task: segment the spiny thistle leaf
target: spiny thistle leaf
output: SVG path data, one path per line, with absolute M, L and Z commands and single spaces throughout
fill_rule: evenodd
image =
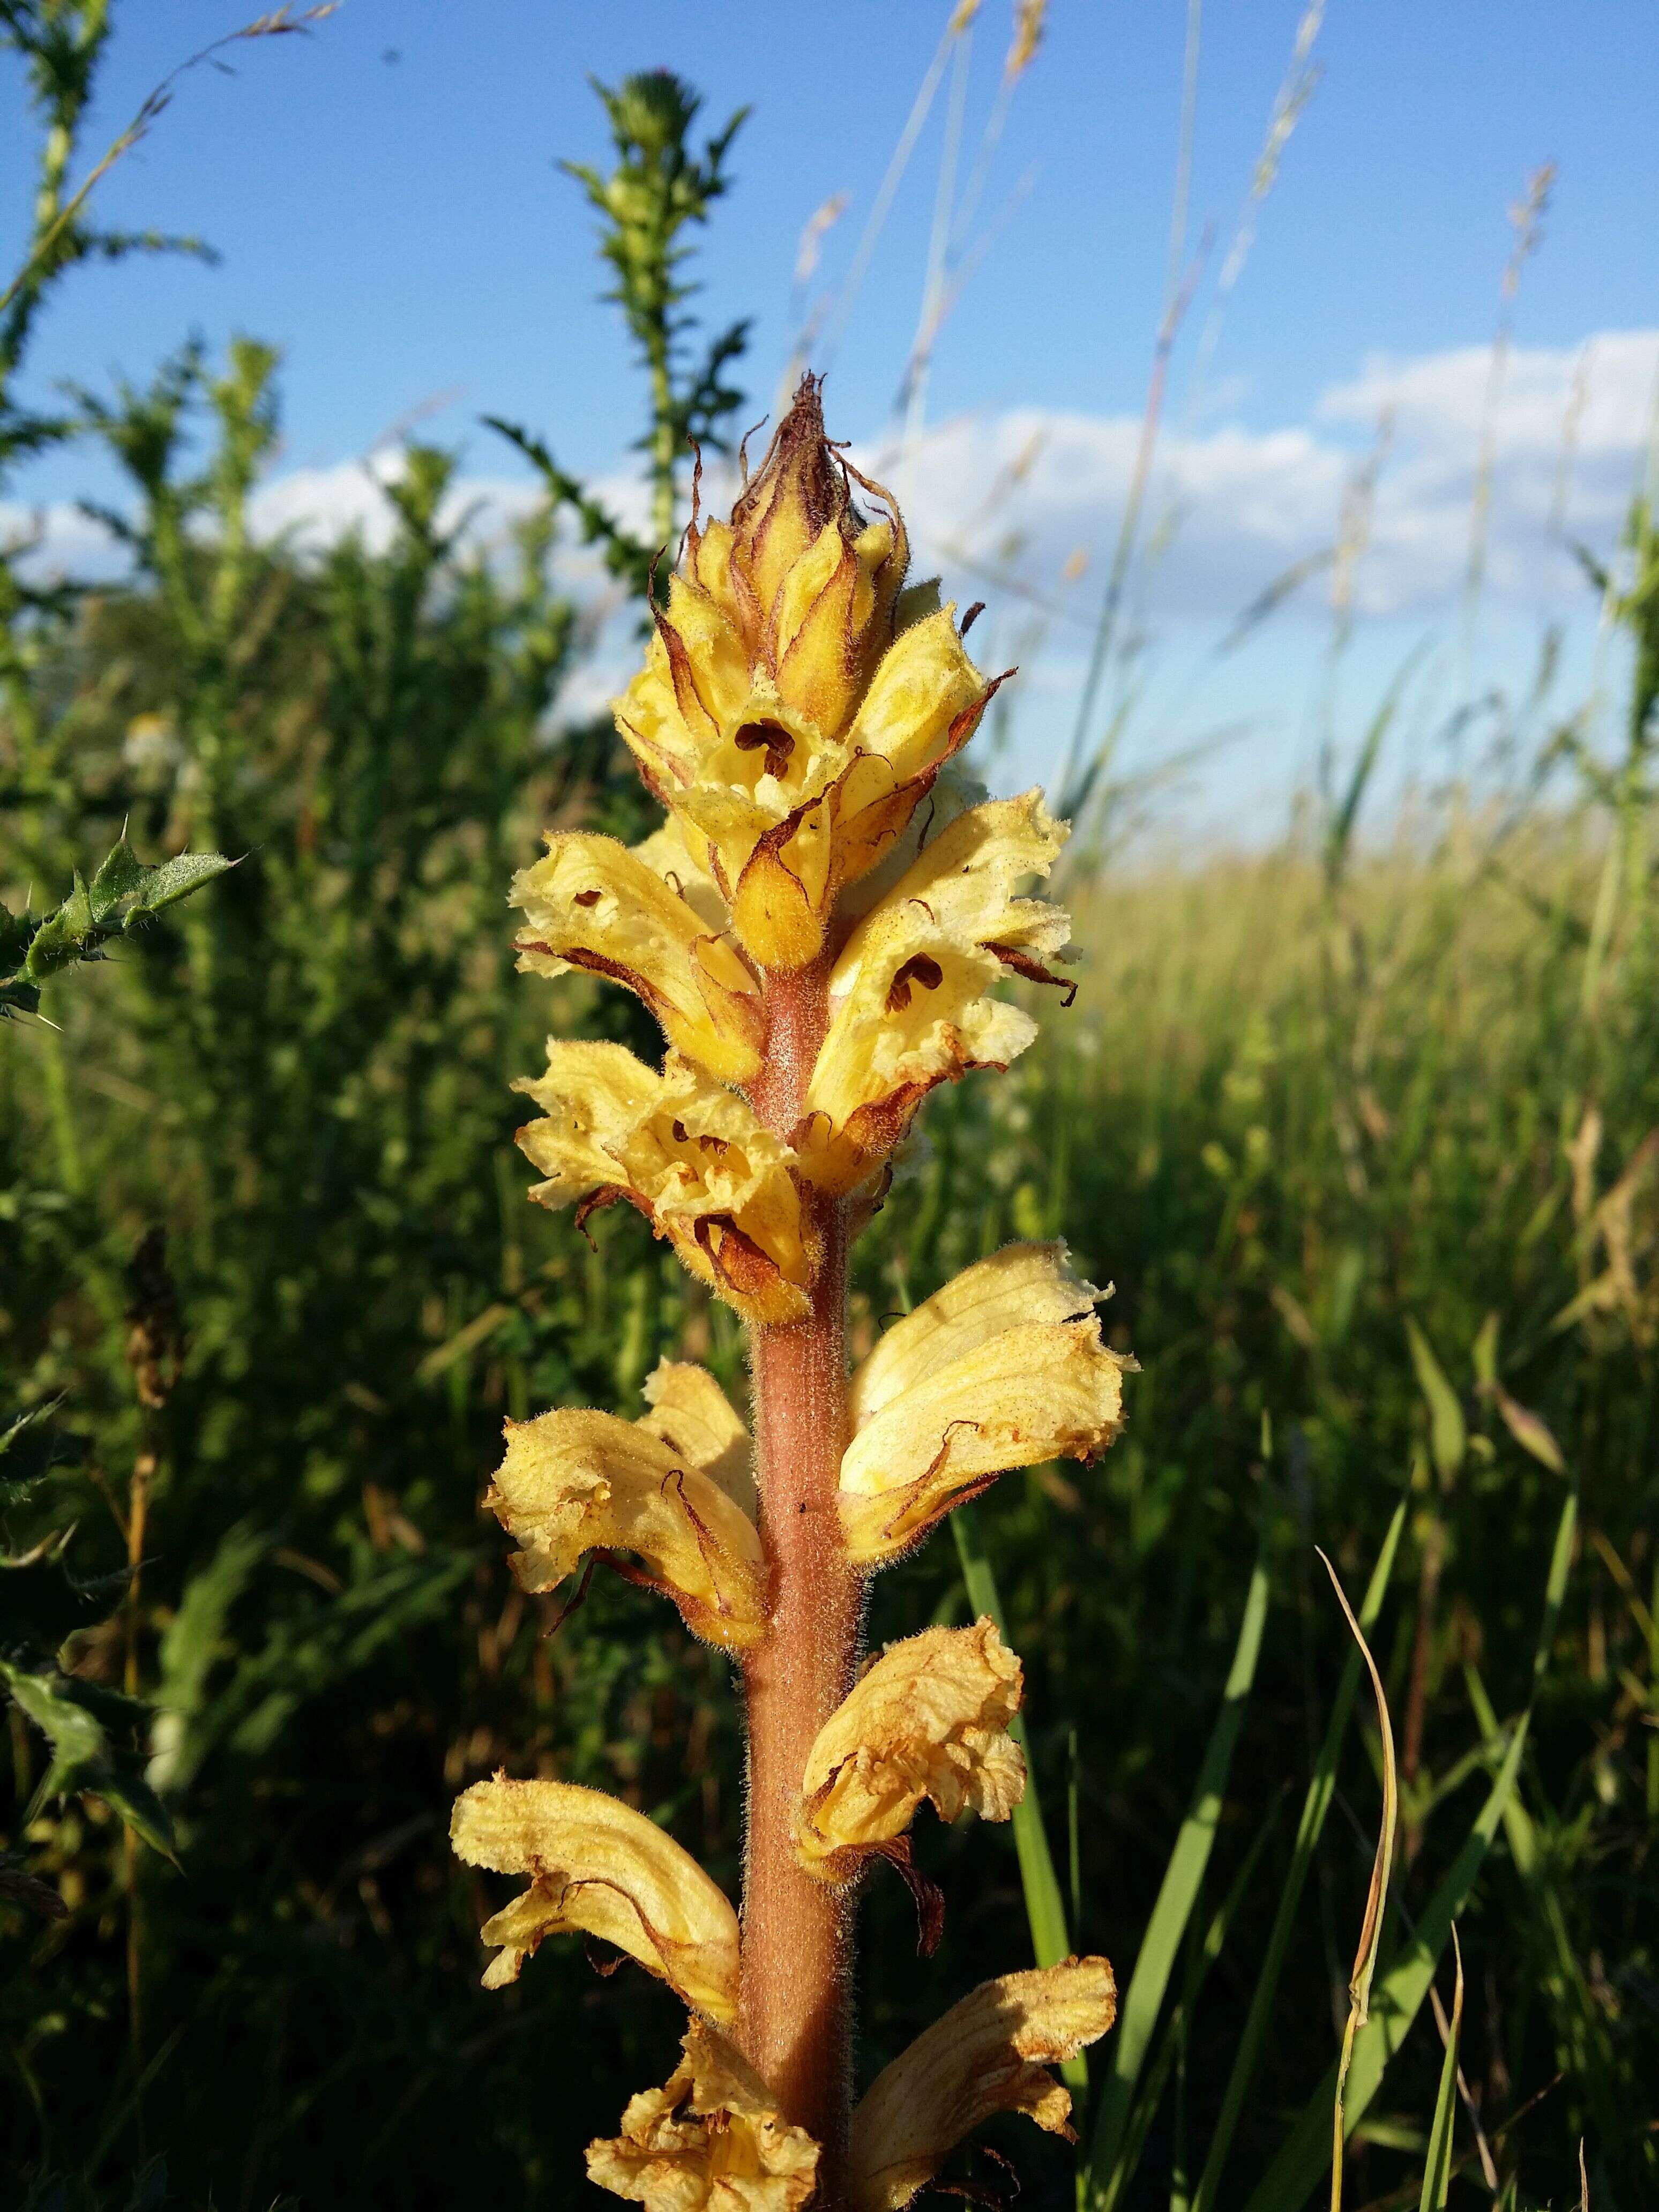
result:
M 18 1706 L 47 1736 L 53 1754 L 24 1818 L 32 1821 L 54 1799 L 77 1791 L 101 1798 L 150 1846 L 170 1858 L 174 1857 L 174 1837 L 167 1811 L 143 1777 L 137 1757 L 112 1741 L 109 1729 L 144 1717 L 149 1709 L 141 1703 L 52 1670 L 40 1673 L 0 1660 L 0 1672 Z
M 59 969 L 100 957 L 103 945 L 183 898 L 235 864 L 221 854 L 185 854 L 155 867 L 139 862 L 124 835 L 98 868 L 88 885 L 76 873 L 72 892 L 56 910 L 37 922 L 0 908 L 0 1016 L 38 1010 L 41 984 Z

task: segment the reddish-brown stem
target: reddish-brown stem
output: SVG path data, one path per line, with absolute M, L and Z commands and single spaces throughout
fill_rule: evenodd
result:
M 809 1318 L 793 1326 L 754 1328 L 751 1340 L 761 1532 L 773 1575 L 773 1620 L 767 1639 L 747 1658 L 748 1782 L 739 2043 L 792 2121 L 809 2130 L 823 2148 L 817 2206 L 836 2206 L 849 2112 L 852 1923 L 847 1894 L 811 1880 L 796 1863 L 792 1813 L 815 1735 L 853 1686 L 861 1616 L 862 1579 L 846 1562 L 835 1500 L 847 1427 L 845 1207 L 836 1202 L 811 1201 L 823 1249 Z M 825 1024 L 824 978 L 821 969 L 770 980 L 768 1064 L 752 1094 L 760 1116 L 781 1135 L 793 1127 Z

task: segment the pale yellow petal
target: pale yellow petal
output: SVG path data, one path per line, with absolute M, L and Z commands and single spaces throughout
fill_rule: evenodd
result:
M 832 1882 L 850 1879 L 866 1858 L 903 1837 L 915 1811 L 925 1798 L 946 1821 L 969 1809 L 990 1820 L 1006 1820 L 1024 1792 L 1024 1758 L 1006 1731 L 1022 1698 L 1021 1668 L 988 1616 L 969 1629 L 936 1627 L 888 1647 L 819 1732 L 808 1759 L 794 1824 L 798 1855 L 809 1873 Z
M 956 627 L 954 603 L 911 625 L 895 639 L 876 669 L 851 732 L 853 747 L 883 757 L 902 779 L 939 765 L 966 739 L 956 726 L 983 702 L 988 682 L 970 660 Z
M 650 1409 L 638 1425 L 664 1440 L 669 1449 L 714 1481 L 752 1522 L 757 1516 L 757 1497 L 750 1440 L 743 1421 L 713 1376 L 699 1364 L 663 1360 L 645 1382 L 644 1391 Z
M 532 1875 L 532 1887 L 483 1926 L 483 1938 L 502 1948 L 484 1976 L 486 1986 L 497 1987 L 516 1978 L 523 1961 L 547 1935 L 583 1930 L 625 1951 L 672 1985 L 690 2008 L 726 2026 L 736 2020 L 739 1935 L 736 1916 L 727 1899 L 684 1849 L 642 1814 L 601 1792 L 550 1780 L 513 1781 L 499 1775 L 471 1786 L 456 1802 L 451 1824 L 451 1846 L 464 1861 L 494 1871 Z
M 849 544 L 833 523 L 787 574 L 779 594 L 774 653 L 780 694 L 828 738 L 839 736 L 863 690 L 879 646 L 887 641 L 873 620 L 884 572 L 895 556 L 893 524 L 885 520 L 869 525 Z
M 659 828 L 629 850 L 692 908 L 711 935 L 723 935 L 730 927 L 729 912 L 708 866 L 708 842 L 680 816 L 670 811 Z
M 1082 1319 L 1107 1295 L 1071 1273 L 1066 1246 L 1058 1242 L 1012 1243 L 967 1268 L 886 1331 L 851 1377 L 849 1408 L 853 1426 L 858 1430 L 900 1394 L 1011 1328 L 1036 1323 L 1060 1323 Z
M 819 2148 L 805 2131 L 784 2119 L 770 2091 L 726 2039 L 701 2022 L 693 2021 L 684 2040 L 682 2062 L 663 2088 L 641 2093 L 629 2102 L 617 2137 L 592 2142 L 586 2152 L 588 2178 L 598 2186 L 657 2212 L 795 2212 L 811 2197 L 816 2181 Z
M 727 1649 L 742 1649 L 763 1637 L 767 1620 L 765 1562 L 754 1522 L 720 1483 L 643 1422 L 631 1423 L 601 1411 L 561 1409 L 506 1425 L 507 1451 L 485 1502 L 521 1547 L 511 1564 L 522 1587 L 538 1593 L 556 1588 L 591 1553 L 625 1554 L 631 1575 L 671 1596 L 694 1633 Z
M 1006 1066 L 1037 1034 L 1030 1014 L 989 994 L 1008 972 L 1056 981 L 1042 964 L 1065 945 L 1070 927 L 1061 909 L 1015 893 L 1019 882 L 1049 870 L 1066 836 L 1034 791 L 1012 800 L 985 803 L 958 816 L 924 848 L 915 863 L 856 927 L 835 965 L 830 984 L 830 1026 L 809 1085 L 799 1143 L 805 1171 L 827 1190 L 843 1191 L 877 1171 L 932 1087 L 978 1067 Z
M 759 1070 L 766 1016 L 758 982 L 729 942 L 710 930 L 702 915 L 641 857 L 610 838 L 583 831 L 550 836 L 545 857 L 514 878 L 511 896 L 526 915 L 527 927 L 515 940 L 521 969 L 553 976 L 575 967 L 608 977 L 635 991 L 656 1015 L 669 1041 L 723 1082 L 746 1084 Z
M 763 1127 L 746 1103 L 671 1052 L 659 1075 L 617 1044 L 549 1041 L 547 1074 L 517 1084 L 542 1107 L 544 1117 L 520 1129 L 516 1141 L 546 1178 L 530 1194 L 544 1204 L 577 1203 L 579 1224 L 593 1206 L 626 1199 L 644 1213 L 690 1268 L 752 1322 L 784 1322 L 804 1316 L 818 1257 L 814 1232 L 803 1213 L 791 1151 Z
M 1046 2068 L 1070 2058 L 1109 2030 L 1117 2012 L 1112 1968 L 1104 1958 L 1090 1957 L 1002 1977 L 983 1984 L 930 2027 L 879 2075 L 854 2114 L 849 2155 L 848 2197 L 851 2212 L 897 2212 L 932 2177 L 958 2142 L 983 2120 L 1001 2111 L 1024 2111 L 1047 2131 L 1069 2134 L 1070 2097 Z
M 842 1461 L 838 1499 L 842 1528 L 853 1559 L 869 1565 L 895 1556 L 919 1539 L 953 1505 L 978 1492 L 1000 1472 L 1063 1456 L 1091 1459 L 1113 1441 L 1121 1428 L 1121 1377 L 1133 1363 L 1102 1345 L 1092 1288 L 1070 1277 L 1061 1247 L 1018 1246 L 978 1264 L 892 1328 L 852 1380 L 855 1432 Z

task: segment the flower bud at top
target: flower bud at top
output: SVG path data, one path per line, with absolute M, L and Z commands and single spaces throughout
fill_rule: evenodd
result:
M 838 892 L 876 865 L 902 834 L 945 762 L 968 741 L 993 690 L 965 653 L 950 609 L 939 609 L 932 586 L 903 591 L 909 544 L 895 501 L 852 466 L 824 435 L 817 381 L 808 376 L 726 522 L 703 523 L 697 506 L 641 671 L 615 705 L 617 726 L 653 793 L 673 811 L 696 863 L 714 879 L 744 950 L 765 968 L 795 970 L 817 957 Z M 854 483 L 887 511 L 869 520 L 854 501 Z

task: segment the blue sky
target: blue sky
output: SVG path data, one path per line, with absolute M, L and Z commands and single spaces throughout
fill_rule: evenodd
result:
M 1372 689 L 1423 625 L 1445 621 L 1467 537 L 1467 493 L 1513 203 L 1540 161 L 1559 164 L 1553 203 L 1517 295 L 1480 652 L 1495 673 L 1518 683 L 1547 611 L 1571 590 L 1564 558 L 1543 547 L 1551 475 L 1584 341 L 1597 339 L 1568 520 L 1607 539 L 1638 455 L 1650 335 L 1657 325 L 1659 11 L 1637 0 L 1558 3 L 1330 0 L 1314 48 L 1322 78 L 1293 134 L 1201 390 L 1187 375 L 1304 8 L 1297 0 L 1208 0 L 1201 21 L 1190 240 L 1217 233 L 1173 368 L 1167 458 L 1148 512 L 1189 517 L 1137 600 L 1162 653 L 1140 713 L 1149 757 L 1237 715 L 1273 722 L 1277 760 L 1293 761 L 1326 627 L 1316 595 L 1228 666 L 1223 696 L 1190 678 L 1217 630 L 1280 565 L 1334 531 L 1344 471 L 1389 404 L 1397 411 L 1352 680 Z M 481 479 L 514 473 L 475 418 L 495 410 L 541 428 L 568 463 L 615 481 L 638 422 L 639 387 L 592 258 L 590 218 L 555 157 L 604 158 L 603 118 L 585 80 L 666 64 L 704 89 L 709 125 L 753 104 L 702 262 L 708 318 L 756 317 L 748 384 L 766 407 L 790 340 L 791 276 L 803 223 L 837 191 L 850 204 L 827 241 L 818 282 L 842 277 L 949 11 L 935 0 L 838 0 L 836 6 L 633 0 L 628 8 L 526 0 L 351 0 L 313 36 L 240 50 L 233 76 L 196 70 L 151 137 L 100 188 L 105 219 L 202 233 L 223 259 L 83 272 L 55 311 L 33 365 L 37 380 L 143 372 L 187 331 L 251 331 L 283 346 L 286 470 L 319 499 L 390 426 L 435 399 L 422 431 L 459 444 Z M 1038 439 L 1024 530 L 1032 589 L 1071 599 L 1029 696 L 1037 751 L 1064 723 L 1121 501 L 1164 280 L 1188 5 L 1180 0 L 1054 0 L 1042 49 L 1017 89 L 973 234 L 990 241 L 939 343 L 927 405 L 933 436 L 896 468 L 936 538 L 960 544 L 973 489 Z M 879 453 L 916 321 L 949 87 L 936 100 L 833 366 L 834 425 Z M 172 64 L 248 12 L 217 0 L 129 0 L 91 138 L 100 146 Z M 985 0 L 967 62 L 965 147 L 977 144 L 1009 40 L 1008 0 Z M 69 455 L 36 474 L 30 495 L 62 501 L 92 482 L 89 462 Z M 27 186 L 15 129 L 0 143 L 0 200 L 15 233 Z M 1589 624 L 1579 620 L 1575 667 L 1588 682 Z M 1088 556 L 1082 581 L 1061 589 L 1062 564 Z

